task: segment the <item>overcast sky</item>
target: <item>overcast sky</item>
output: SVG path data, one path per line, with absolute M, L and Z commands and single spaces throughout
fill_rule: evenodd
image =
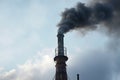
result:
M 55 54 L 54 50 L 57 46 L 57 39 L 56 37 L 58 28 L 56 26 L 59 22 L 61 18 L 61 14 L 65 9 L 66 8 L 74 7 L 77 2 L 81 2 L 87 4 L 89 4 L 90 0 L 0 0 L 0 80 L 48 80 L 53 80 L 55 73 L 55 64 L 53 60 Z M 113 42 L 111 38 L 104 33 L 104 29 L 98 29 L 94 31 L 90 31 L 85 34 L 82 34 L 78 31 L 72 31 L 66 34 L 65 35 L 65 45 L 67 48 L 67 54 L 69 58 L 67 62 L 67 69 L 68 75 L 70 80 L 76 80 L 76 74 L 79 73 L 80 75 L 80 80 L 120 80 L 120 53 L 119 46 L 120 48 L 119 38 L 117 38 L 116 42 Z

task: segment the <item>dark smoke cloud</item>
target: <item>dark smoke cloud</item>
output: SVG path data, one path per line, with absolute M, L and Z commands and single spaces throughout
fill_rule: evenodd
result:
M 119 26 L 120 24 L 120 5 L 119 7 L 120 1 L 118 0 L 96 0 L 92 1 L 95 2 L 89 5 L 91 6 L 86 6 L 86 5 L 82 3 L 78 3 L 75 8 L 66 9 L 62 14 L 62 18 L 59 24 L 58 25 L 59 28 L 58 33 L 65 33 L 71 30 L 76 29 L 82 30 L 82 29 L 86 31 L 93 30 L 94 30 L 98 27 L 95 25 L 99 24 L 103 24 L 105 28 L 107 28 L 109 33 L 115 33 L 115 35 L 118 35 L 120 31 L 119 32 L 120 28 Z
M 62 18 L 59 24 L 58 25 L 59 28 L 58 33 L 66 33 L 70 31 L 71 30 L 76 30 L 76 29 L 81 31 L 83 30 L 87 31 L 91 30 L 95 30 L 98 26 L 97 27 L 98 23 L 102 29 L 107 29 L 103 31 L 106 33 L 110 36 L 108 42 L 106 46 L 104 44 L 104 48 L 103 52 L 100 48 L 94 51 L 89 51 L 85 53 L 82 53 L 82 55 L 88 53 L 87 56 L 82 56 L 82 57 L 78 55 L 72 60 L 75 60 L 76 64 L 75 62 L 68 70 L 70 70 L 69 74 L 71 77 L 75 77 L 76 72 L 77 73 L 80 73 L 80 80 L 120 80 L 120 41 L 120 4 L 120 0 L 94 0 L 88 5 L 90 6 L 86 6 L 86 5 L 82 3 L 78 3 L 74 8 L 66 9 L 62 14 Z M 76 79 L 72 79 L 74 80 Z
M 70 31 L 71 30 L 76 30 L 76 29 L 81 31 L 83 30 L 87 31 L 91 30 L 95 30 L 98 26 L 97 27 L 98 23 L 102 29 L 107 29 L 107 31 L 105 30 L 103 31 L 109 35 L 110 35 L 107 45 L 104 45 L 104 50 L 100 49 L 101 48 L 94 50 L 96 51 L 89 51 L 85 53 L 82 53 L 82 55 L 88 53 L 88 54 L 84 56 L 78 55 L 72 60 L 75 60 L 76 64 L 75 62 L 68 70 L 70 70 L 69 74 L 71 77 L 75 77 L 76 72 L 77 73 L 80 73 L 80 80 L 120 80 L 120 41 L 120 4 L 120 0 L 94 0 L 88 5 L 90 6 L 86 6 L 86 5 L 82 3 L 78 3 L 74 8 L 66 9 L 62 14 L 62 18 L 59 24 L 58 25 L 59 28 L 58 33 L 66 33 Z M 74 80 L 76 79 L 72 79 Z

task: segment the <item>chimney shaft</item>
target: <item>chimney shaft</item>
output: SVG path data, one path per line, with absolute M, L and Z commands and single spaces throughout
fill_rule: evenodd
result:
M 64 39 L 63 41 L 64 35 L 59 33 L 58 32 L 57 38 L 58 36 L 58 48 L 57 52 L 56 50 L 54 51 L 58 54 L 56 56 L 55 54 L 54 60 L 56 63 L 55 68 L 56 66 L 56 69 L 55 80 L 68 80 L 67 75 L 66 66 L 66 62 L 68 59 L 67 55 L 64 54 L 66 54 L 66 50 L 64 48 Z

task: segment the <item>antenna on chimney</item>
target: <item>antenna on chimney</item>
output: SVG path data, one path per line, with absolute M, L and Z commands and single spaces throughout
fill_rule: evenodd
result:
M 77 80 L 79 80 L 79 74 L 77 74 Z

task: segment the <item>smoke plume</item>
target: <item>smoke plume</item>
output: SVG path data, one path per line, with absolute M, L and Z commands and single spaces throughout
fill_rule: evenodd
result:
M 77 64 L 76 62 L 76 66 L 73 67 L 75 68 L 71 68 L 72 72 L 71 73 L 75 72 L 74 71 L 78 72 L 79 70 L 81 77 L 80 75 L 81 80 L 120 80 L 120 42 L 120 21 L 120 0 L 94 0 L 88 5 L 86 5 L 82 3 L 78 3 L 74 8 L 66 9 L 62 14 L 62 18 L 59 24 L 58 25 L 59 28 L 58 33 L 66 33 L 72 30 L 76 30 L 75 29 L 82 31 L 84 30 L 85 31 L 93 30 L 97 29 L 98 26 L 96 25 L 103 25 L 99 27 L 101 28 L 105 28 L 108 30 L 104 32 L 106 33 L 107 32 L 110 37 L 108 41 L 107 40 L 108 45 L 106 46 L 104 46 L 104 50 L 99 49 L 92 52 L 88 51 L 89 55 L 87 54 L 88 57 L 85 59 L 89 62 L 84 62 L 85 60 L 79 60 L 83 58 L 83 56 L 79 56 L 77 60 L 75 57 Z M 80 64 L 78 64 L 78 61 L 81 61 Z M 83 67 L 81 66 L 84 65 Z M 82 54 L 84 54 L 83 52 Z M 84 64 L 81 64 L 82 63 Z
M 82 3 L 78 3 L 75 7 L 68 9 L 65 10 L 62 14 L 62 18 L 59 24 L 58 25 L 59 28 L 58 33 L 65 33 L 71 30 L 76 29 L 88 31 L 90 30 L 94 30 L 96 29 L 98 24 L 100 24 L 104 25 L 104 27 L 108 29 L 108 32 L 112 33 L 111 32 L 116 34 L 117 35 L 118 35 L 120 31 L 119 32 L 120 28 L 119 26 L 120 24 L 120 8 L 119 3 L 120 5 L 120 0 L 94 0 L 93 3 L 88 6 L 86 6 L 86 5 Z

